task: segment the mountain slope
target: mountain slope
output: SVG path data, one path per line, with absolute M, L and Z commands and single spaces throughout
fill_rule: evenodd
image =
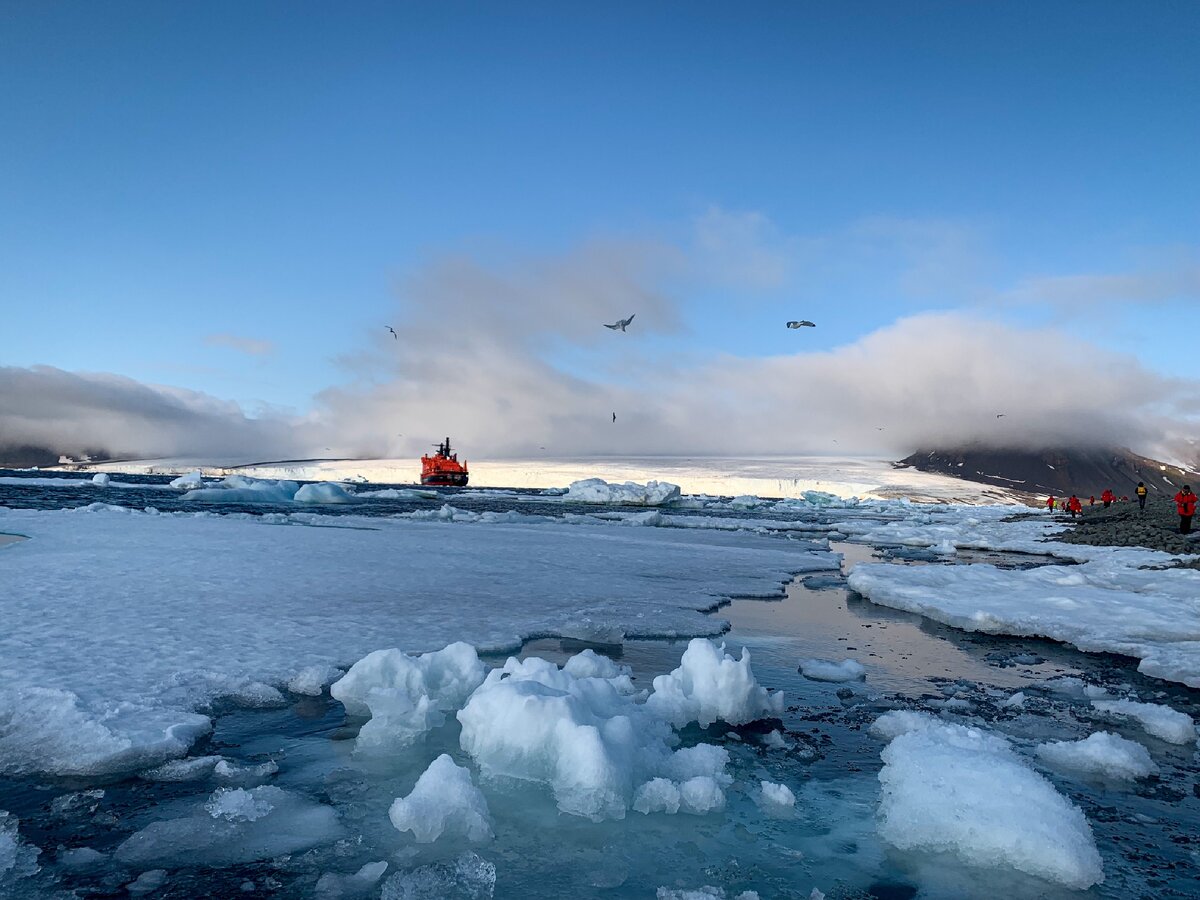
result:
M 1048 448 L 1036 451 L 973 446 L 948 450 L 921 450 L 900 461 L 900 465 L 1006 488 L 1035 496 L 1076 494 L 1082 497 L 1098 496 L 1108 487 L 1118 496 L 1132 496 L 1137 483 L 1142 480 L 1152 492 L 1172 496 L 1185 483 L 1200 488 L 1200 473 L 1139 455 L 1123 448 L 1066 449 Z

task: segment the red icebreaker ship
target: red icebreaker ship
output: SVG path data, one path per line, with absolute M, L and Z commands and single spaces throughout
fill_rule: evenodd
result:
M 421 458 L 422 466 L 421 481 L 422 485 L 441 486 L 466 486 L 468 482 L 468 471 L 465 462 L 461 463 L 457 460 L 457 454 L 452 452 L 449 437 L 443 443 L 439 444 L 437 453 L 432 456 L 426 455 Z

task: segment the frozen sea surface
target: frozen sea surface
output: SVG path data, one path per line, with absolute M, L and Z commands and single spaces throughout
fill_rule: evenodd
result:
M 240 506 L 234 515 L 152 515 L 98 508 L 73 512 L 0 510 L 0 530 L 31 538 L 0 549 L 3 603 L 19 627 L 3 636 L 4 688 L 19 684 L 15 717 L 0 715 L 0 810 L 0 896 L 147 896 L 641 897 L 713 887 L 708 896 L 808 897 L 814 887 L 829 897 L 1080 897 L 1069 880 L 1086 871 L 1056 852 L 1021 867 L 1023 844 L 955 841 L 939 850 L 887 842 L 879 827 L 885 740 L 869 730 L 878 717 L 898 709 L 978 731 L 983 749 L 1004 741 L 1004 760 L 1081 812 L 1099 853 L 1104 877 L 1086 896 L 1193 896 L 1199 862 L 1196 746 L 1157 739 L 1134 717 L 1105 714 L 1104 702 L 1139 701 L 1196 717 L 1196 692 L 1140 673 L 1129 657 L 1083 652 L 1050 641 L 957 630 L 910 612 L 878 606 L 846 590 L 846 569 L 883 560 L 902 573 L 994 567 L 1000 579 L 1066 567 L 1042 524 L 1005 526 L 1000 513 L 881 504 L 756 503 L 708 498 L 675 509 L 567 508 L 560 499 L 496 495 L 444 509 L 443 497 L 369 516 Z M 372 649 L 433 650 L 457 636 L 559 665 L 588 647 L 601 653 L 567 668 L 594 685 L 574 688 L 584 706 L 560 711 L 585 736 L 592 715 L 609 749 L 606 785 L 625 768 L 653 781 L 665 802 L 689 780 L 687 809 L 595 817 L 564 812 L 562 784 L 494 774 L 488 750 L 467 741 L 453 709 L 418 710 L 423 688 L 377 695 L 377 717 L 349 716 L 323 685 Z M 638 715 L 655 679 L 680 668 L 687 642 L 666 637 L 666 628 L 625 628 L 638 614 L 684 635 L 720 633 L 732 660 L 748 647 L 755 684 L 731 667 L 674 676 L 684 692 L 737 690 L 761 706 L 757 723 L 643 725 L 626 734 L 609 714 Z M 1080 740 L 1104 731 L 1144 747 L 1158 774 L 1129 780 L 1043 761 L 1038 746 Z M 469 778 L 442 764 L 439 776 L 465 804 L 430 844 L 397 827 L 388 813 L 443 753 Z M 118 742 L 117 764 L 90 773 L 44 765 L 94 754 L 97 731 L 47 757 L 30 750 L 28 714 L 50 738 L 65 708 L 67 726 L 99 725 Z M 383 753 L 358 738 L 368 723 L 417 721 L 431 728 Z M 858 661 L 864 678 L 845 683 L 811 681 L 798 670 L 809 659 Z M 623 745 L 651 748 L 654 733 L 682 748 L 712 746 L 687 762 L 614 755 Z M 173 711 L 197 717 L 173 746 L 130 752 Z M 966 793 L 963 827 L 998 835 L 1011 825 Z M 794 805 L 765 802 L 763 782 L 791 791 Z M 509 667 L 512 673 L 559 684 L 551 670 Z M 753 686 L 784 693 L 784 705 L 773 712 Z M 554 699 L 548 684 L 513 694 Z M 487 667 L 505 666 L 502 652 L 483 656 Z M 64 625 L 63 600 L 79 605 Z

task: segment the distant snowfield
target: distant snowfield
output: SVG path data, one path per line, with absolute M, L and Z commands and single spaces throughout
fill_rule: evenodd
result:
M 842 498 L 909 499 L 917 502 L 1020 503 L 1018 492 L 908 468 L 895 468 L 887 458 L 821 457 L 771 458 L 766 459 L 646 457 L 642 458 L 604 458 L 501 460 L 468 460 L 472 487 L 557 488 L 586 478 L 641 482 L 656 479 L 678 484 L 686 494 L 798 498 L 808 491 L 823 491 Z M 198 469 L 208 476 L 239 474 L 260 478 L 323 481 L 365 480 L 373 483 L 410 484 L 419 480 L 419 462 L 412 459 L 284 461 L 254 465 L 180 458 L 90 465 L 86 471 L 180 475 Z

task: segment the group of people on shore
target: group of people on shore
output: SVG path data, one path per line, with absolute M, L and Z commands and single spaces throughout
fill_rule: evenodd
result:
M 1189 485 L 1185 485 L 1173 498 L 1180 518 L 1179 534 L 1190 534 L 1192 527 L 1192 519 L 1195 514 L 1198 500 L 1197 494 L 1193 493 Z M 1073 494 L 1065 500 L 1051 495 L 1047 498 L 1047 507 L 1052 512 L 1057 509 L 1065 511 L 1073 518 L 1083 513 L 1083 504 L 1077 496 Z M 1144 482 L 1138 482 L 1135 494 L 1141 511 L 1145 510 L 1148 492 Z M 1108 508 L 1118 499 L 1110 488 L 1106 488 L 1102 493 L 1100 498 L 1103 508 Z M 1098 498 L 1089 495 L 1088 507 L 1094 506 Z M 1129 496 L 1120 496 L 1119 501 L 1125 502 L 1129 501 Z

